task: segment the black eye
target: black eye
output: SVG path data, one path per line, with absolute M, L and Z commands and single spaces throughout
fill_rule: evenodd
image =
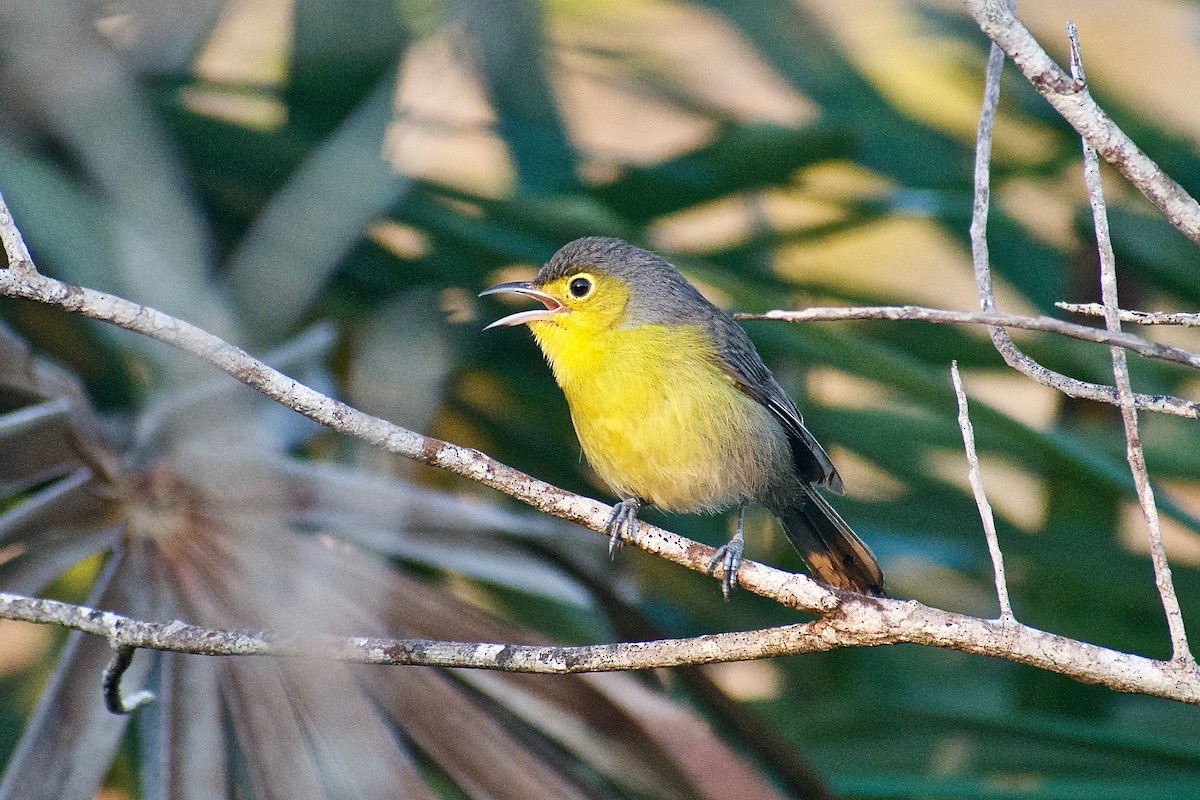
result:
M 569 283 L 569 290 L 572 296 L 576 298 L 581 298 L 587 295 L 592 290 L 592 283 L 587 277 L 576 277 Z

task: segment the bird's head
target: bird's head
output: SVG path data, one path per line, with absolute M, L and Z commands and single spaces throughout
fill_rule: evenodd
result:
M 511 314 L 493 322 L 486 328 L 532 324 L 536 326 L 547 324 L 575 330 L 601 330 L 622 326 L 682 321 L 708 304 L 677 270 L 657 255 L 614 238 L 586 237 L 572 242 L 560 249 L 532 280 L 497 284 L 483 291 L 481 295 L 508 293 L 526 296 L 539 301 L 544 307 Z

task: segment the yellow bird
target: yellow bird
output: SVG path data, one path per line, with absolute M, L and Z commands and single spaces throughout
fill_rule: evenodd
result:
M 873 554 L 818 491 L 820 485 L 842 495 L 843 483 L 828 456 L 804 425 L 799 411 L 771 374 L 742 328 L 707 300 L 671 265 L 657 255 L 615 238 L 587 237 L 568 243 L 545 264 L 532 281 L 504 283 L 487 288 L 482 294 L 512 293 L 536 299 L 545 307 L 508 315 L 487 327 L 528 324 L 567 400 L 577 435 L 590 464 L 621 499 L 609 520 L 610 550 L 636 533 L 638 510 L 646 502 L 664 510 L 692 513 L 739 506 L 737 531 L 709 563 L 710 574 L 720 570 L 724 593 L 736 586 L 744 548 L 743 528 L 746 505 L 752 499 L 773 512 L 815 578 L 834 586 L 878 596 L 884 594 L 883 575 Z

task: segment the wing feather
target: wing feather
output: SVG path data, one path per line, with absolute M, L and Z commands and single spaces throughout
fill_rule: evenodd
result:
M 794 460 L 800 477 L 810 484 L 823 484 L 836 494 L 844 494 L 844 484 L 824 449 L 805 426 L 799 411 L 768 369 L 745 333 L 735 322 L 721 319 L 721 324 L 713 324 L 712 331 L 718 350 L 718 366 L 731 380 L 738 389 L 767 408 L 782 425 L 791 445 Z

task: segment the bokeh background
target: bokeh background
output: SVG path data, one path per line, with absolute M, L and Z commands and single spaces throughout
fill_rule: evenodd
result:
M 43 272 L 163 309 L 262 355 L 294 344 L 282 362 L 364 408 L 422 432 L 474 447 L 557 485 L 609 499 L 580 456 L 564 402 L 525 330 L 480 331 L 507 307 L 475 297 L 489 283 L 528 276 L 564 242 L 585 234 L 617 235 L 667 254 L 719 305 L 739 312 L 818 305 L 919 303 L 957 309 L 977 308 L 967 242 L 973 151 L 987 41 L 950 0 L 711 0 L 704 2 L 477 0 L 238 0 L 3 3 L 0 10 L 0 186 Z M 947 371 L 952 358 L 963 366 L 1017 614 L 1026 623 L 1111 647 L 1163 658 L 1169 648 L 1114 409 L 1068 400 L 1006 369 L 981 331 L 907 323 L 754 323 L 746 327 L 846 478 L 839 509 L 881 558 L 893 594 L 976 615 L 997 613 L 988 557 L 968 485 Z M 858 798 L 1148 798 L 1200 796 L 1200 710 L 1178 704 L 1117 694 L 1009 663 L 914 647 L 887 647 L 703 669 L 704 689 L 670 674 L 655 678 L 658 695 L 689 709 L 784 795 L 804 796 L 779 763 L 737 732 L 748 727 L 809 765 L 832 794 Z M 153 342 L 26 303 L 3 302 L 0 316 L 80 379 L 128 475 L 141 475 L 175 435 L 193 458 L 217 439 L 260 447 L 283 461 L 355 470 L 337 509 L 345 528 L 358 527 L 359 498 L 419 488 L 423 515 L 392 527 L 421 533 L 417 545 L 395 546 L 386 523 L 356 543 L 446 600 L 560 642 L 600 642 L 651 631 L 678 636 L 791 622 L 794 615 L 744 592 L 725 604 L 714 582 L 628 549 L 608 564 L 602 539 L 530 517 L 481 487 L 376 454 L 257 406 L 247 390 L 205 388 L 213 370 Z M 1056 314 L 1054 300 L 1093 301 L 1099 294 L 1076 136 L 1008 66 L 996 134 L 990 245 L 1002 311 Z M 1200 6 L 1190 1 L 1022 3 L 1018 13 L 1061 64 L 1066 20 L 1078 23 L 1092 92 L 1126 131 L 1187 189 L 1200 187 L 1200 106 L 1190 101 L 1200 72 Z M 1125 307 L 1192 311 L 1200 300 L 1196 249 L 1113 173 L 1105 176 Z M 1186 619 L 1200 615 L 1200 429 L 1193 420 L 1143 415 L 1144 437 Z M 61 657 L 65 635 L 6 621 L 0 624 L 0 764 L 8 761 Z M 145 729 L 114 733 L 104 798 L 158 796 Z M 1090 381 L 1112 381 L 1105 348 L 1024 333 L 1016 341 L 1047 366 Z M 38 586 L 48 595 L 85 601 L 113 556 L 60 557 L 61 575 Z M 572 751 L 585 796 L 671 796 L 661 785 L 624 785 L 579 746 Z M 1133 360 L 1135 389 L 1198 398 L 1200 385 L 1185 369 Z M 749 557 L 789 569 L 801 566 L 778 529 L 761 513 L 750 522 Z M 725 540 L 727 519 L 645 516 L 712 545 Z M 436 797 L 489 797 L 441 762 L 424 768 Z M 1195 332 L 1154 329 L 1147 336 L 1198 350 Z M 271 796 L 232 768 L 229 796 Z M 239 588 L 266 610 L 271 592 L 253 584 Z M 468 505 L 470 522 L 438 524 Z M 210 610 L 212 625 L 248 623 Z M 453 612 L 441 636 L 460 639 Z M 214 504 L 235 489 L 208 485 Z M 711 690 L 734 705 L 699 699 Z

